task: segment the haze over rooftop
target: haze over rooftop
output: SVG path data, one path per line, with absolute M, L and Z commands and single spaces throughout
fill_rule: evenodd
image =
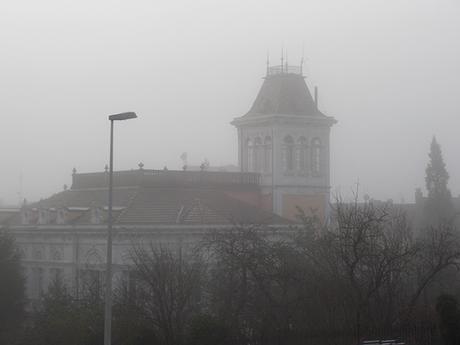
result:
M 339 121 L 332 130 L 331 169 L 332 186 L 347 194 L 359 178 L 362 193 L 381 199 L 412 200 L 415 187 L 424 186 L 424 173 L 431 137 L 434 133 L 441 144 L 451 178 L 450 186 L 454 196 L 460 193 L 460 163 L 456 158 L 460 143 L 458 136 L 460 108 L 458 97 L 460 90 L 459 3 L 453 0 L 326 0 L 313 2 L 301 1 L 184 1 L 150 2 L 45 0 L 40 2 L 4 0 L 0 5 L 0 39 L 2 50 L 0 69 L 0 109 L 3 121 L 0 127 L 2 174 L 0 182 L 0 198 L 9 203 L 17 203 L 22 174 L 24 197 L 33 200 L 48 196 L 71 182 L 71 171 L 74 166 L 80 171 L 102 171 L 108 160 L 108 114 L 131 110 L 137 112 L 139 119 L 116 125 L 116 169 L 134 169 L 141 160 L 147 168 L 181 168 L 181 152 L 188 152 L 190 164 L 199 164 L 206 156 L 213 165 L 237 163 L 236 130 L 228 123 L 235 117 L 245 114 L 250 108 L 262 83 L 267 49 L 270 53 L 272 64 L 278 63 L 282 46 L 287 50 L 290 64 L 298 64 L 304 47 L 306 62 L 304 69 L 310 88 L 319 85 L 321 111 Z

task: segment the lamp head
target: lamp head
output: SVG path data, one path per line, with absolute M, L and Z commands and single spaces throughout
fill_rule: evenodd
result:
M 109 116 L 109 120 L 112 121 L 118 121 L 132 119 L 137 118 L 137 116 L 135 112 L 123 112 L 125 113 L 121 113 L 112 115 Z

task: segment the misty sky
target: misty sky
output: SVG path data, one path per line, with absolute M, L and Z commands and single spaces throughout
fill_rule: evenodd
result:
M 278 63 L 282 46 L 287 49 L 290 63 L 297 65 L 305 48 L 307 84 L 319 86 L 321 111 L 338 119 L 331 136 L 332 188 L 347 194 L 359 179 L 361 194 L 367 193 L 374 198 L 412 201 L 415 187 L 424 187 L 424 173 L 431 136 L 437 135 L 451 178 L 449 184 L 454 196 L 460 194 L 460 101 L 460 3 L 456 0 L 394 0 L 240 1 L 192 0 L 187 1 L 49 0 L 38 1 L 2 0 L 0 4 L 0 110 L 2 121 L 0 128 L 1 160 L 0 199 L 8 203 L 18 203 L 22 175 L 22 195 L 31 201 L 46 197 L 71 184 L 71 171 L 74 166 L 80 172 L 102 171 L 108 159 L 109 114 L 125 111 L 137 111 L 139 119 L 116 124 L 116 169 L 133 169 L 141 161 L 149 168 L 181 168 L 180 154 L 186 150 L 191 164 L 199 164 L 205 157 L 214 165 L 237 163 L 236 131 L 228 122 L 248 111 L 261 85 L 268 49 L 273 65 Z

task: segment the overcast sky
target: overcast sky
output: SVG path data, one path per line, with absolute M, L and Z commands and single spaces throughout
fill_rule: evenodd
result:
M 308 85 L 319 87 L 321 111 L 339 120 L 331 132 L 332 189 L 348 193 L 359 179 L 361 192 L 377 199 L 412 200 L 415 187 L 424 187 L 424 173 L 431 136 L 435 134 L 441 145 L 450 176 L 450 187 L 454 195 L 460 194 L 460 96 L 460 3 L 456 0 L 341 0 L 294 1 L 208 0 L 159 1 L 74 0 L 1 0 L 0 5 L 0 111 L 2 120 L 0 128 L 1 161 L 0 198 L 6 203 L 18 203 L 22 177 L 22 195 L 31 201 L 46 197 L 71 184 L 71 171 L 74 166 L 80 172 L 102 171 L 108 160 L 109 114 L 135 110 L 140 118 L 116 125 L 116 169 L 133 169 L 142 161 L 146 168 L 180 168 L 180 154 L 186 150 L 191 164 L 199 164 L 205 157 L 214 165 L 237 163 L 236 131 L 228 122 L 248 111 L 261 85 L 268 49 L 273 64 L 278 63 L 282 46 L 287 49 L 290 64 L 298 64 L 304 47 Z

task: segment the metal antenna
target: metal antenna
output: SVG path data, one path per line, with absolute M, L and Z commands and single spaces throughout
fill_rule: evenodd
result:
M 288 52 L 286 47 L 286 55 L 285 68 L 287 74 L 288 72 Z
M 19 203 L 20 205 L 23 200 L 23 173 L 21 172 L 19 176 L 19 190 L 17 194 L 18 194 Z
M 282 48 L 281 51 L 281 73 L 283 73 L 284 59 L 284 48 Z
M 300 65 L 300 74 L 303 75 L 303 71 L 304 57 L 304 46 L 302 43 L 302 53 Z
M 269 50 L 267 50 L 267 54 L 266 65 L 266 76 L 269 76 L 269 62 L 270 64 L 269 59 Z

